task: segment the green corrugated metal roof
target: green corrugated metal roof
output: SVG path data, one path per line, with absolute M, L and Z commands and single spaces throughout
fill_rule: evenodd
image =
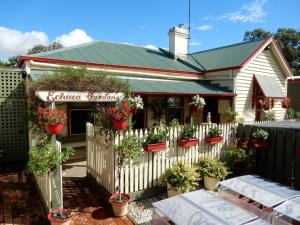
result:
M 263 40 L 244 42 L 232 45 L 222 47 L 203 51 L 190 54 L 189 62 L 205 70 L 219 69 L 222 68 L 234 67 L 242 65 L 246 60 L 265 40 L 264 38 Z
M 202 95 L 209 94 L 219 95 L 226 94 L 233 94 L 228 89 L 219 87 L 220 86 L 210 84 L 206 82 L 202 81 L 196 82 L 198 81 L 185 81 L 163 80 L 158 80 L 136 79 L 129 79 L 129 83 L 131 87 L 133 92 L 138 93 L 151 93 L 155 94 L 155 93 L 178 94 L 193 94 L 191 95 L 200 94 L 204 94 Z
M 63 48 L 51 51 L 34 54 L 30 56 L 52 59 L 67 60 L 85 62 L 90 63 L 107 64 L 112 65 L 131 66 L 147 68 L 154 68 L 172 70 L 179 70 L 184 71 L 197 72 L 197 71 L 188 66 L 181 63 L 175 60 L 165 53 L 161 52 L 162 51 L 142 47 L 125 44 L 112 43 L 100 41 L 94 41 L 89 43 L 72 47 Z
M 256 74 L 254 75 L 261 88 L 264 93 L 266 97 L 285 97 L 282 91 L 277 82 L 276 77 L 269 76 L 263 75 L 258 75 Z

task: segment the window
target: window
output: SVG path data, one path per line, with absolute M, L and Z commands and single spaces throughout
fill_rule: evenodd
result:
M 168 97 L 167 100 L 167 124 L 171 124 L 170 123 L 173 119 L 177 119 L 181 125 L 182 123 L 182 102 L 183 102 L 181 97 Z
M 90 121 L 90 117 L 91 111 L 88 109 L 71 109 L 70 112 L 70 135 L 85 134 L 86 132 L 86 122 L 89 121 Z

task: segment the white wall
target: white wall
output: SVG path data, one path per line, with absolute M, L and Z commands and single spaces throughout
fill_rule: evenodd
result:
M 212 84 L 217 84 L 221 86 L 219 87 L 225 87 L 229 89 L 229 90 L 233 90 L 234 86 L 234 82 L 233 77 L 235 74 L 235 72 L 231 70 L 226 70 L 228 71 L 221 71 L 206 73 L 204 77 L 205 77 L 205 80 L 209 80 Z
M 253 59 L 243 68 L 240 71 L 237 75 L 236 82 L 236 91 L 237 97 L 235 97 L 235 107 L 236 111 L 248 121 L 255 120 L 255 108 L 252 108 L 253 81 L 253 75 L 256 74 L 276 77 L 277 82 L 282 91 L 286 96 L 287 90 L 287 80 L 285 76 L 279 66 L 270 50 L 269 49 L 263 51 L 257 56 Z M 274 108 L 272 109 L 275 113 L 276 119 L 279 120 L 283 119 L 285 114 L 285 110 L 281 106 L 281 100 L 275 100 Z

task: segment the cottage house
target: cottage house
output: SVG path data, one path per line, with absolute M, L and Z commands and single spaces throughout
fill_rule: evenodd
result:
M 265 98 L 270 98 L 276 119 L 284 119 L 285 109 L 281 107 L 281 99 L 287 95 L 287 77 L 293 76 L 282 53 L 273 36 L 260 40 L 240 43 L 193 53 L 188 53 L 188 30 L 180 26 L 169 29 L 169 49 L 151 49 L 125 44 L 96 41 L 81 45 L 30 55 L 21 56 L 19 66 L 27 72 L 29 79 L 37 79 L 61 66 L 84 66 L 91 70 L 114 72 L 116 76 L 128 80 L 134 94 L 142 96 L 145 104 L 144 110 L 140 110 L 133 118 L 136 128 L 151 127 L 155 124 L 161 122 L 169 123 L 174 117 L 182 124 L 188 121 L 195 123 L 206 122 L 209 111 L 213 122 L 225 122 L 224 113 L 229 107 L 236 111 L 247 121 L 260 120 L 265 112 L 258 105 L 258 101 Z M 66 134 L 71 135 L 84 133 L 85 123 L 89 110 L 89 104 L 73 103 L 64 104 L 64 108 L 68 113 L 70 119 L 66 125 Z M 203 111 L 194 113 L 190 111 L 189 103 L 194 95 L 200 95 L 205 99 L 206 105 Z

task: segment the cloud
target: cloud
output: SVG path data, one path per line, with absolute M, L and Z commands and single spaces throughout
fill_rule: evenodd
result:
M 190 45 L 193 46 L 198 46 L 202 45 L 202 42 L 201 41 L 191 40 Z
M 212 30 L 212 25 L 206 24 L 204 25 L 199 26 L 195 29 L 202 31 L 207 31 Z
M 27 32 L 23 32 L 16 30 L 4 27 L 0 27 L 0 57 L 4 59 L 10 56 L 24 54 L 26 54 L 28 50 L 29 49 L 38 44 L 47 45 L 49 42 L 47 35 L 43 32 L 35 31 Z
M 149 44 L 143 47 L 151 49 L 155 50 L 159 50 L 157 49 L 159 48 L 151 44 Z
M 71 46 L 85 43 L 90 42 L 93 40 L 90 36 L 88 36 L 86 32 L 84 30 L 80 29 L 74 29 L 74 30 L 68 33 L 69 34 L 64 34 L 56 38 L 55 41 L 59 41 L 64 47 L 68 47 Z
M 255 23 L 261 23 L 265 21 L 265 17 L 267 13 L 265 12 L 263 8 L 267 0 L 255 0 L 249 4 L 242 6 L 240 10 L 233 12 L 227 13 L 219 17 L 220 20 L 223 20 L 233 22 Z

